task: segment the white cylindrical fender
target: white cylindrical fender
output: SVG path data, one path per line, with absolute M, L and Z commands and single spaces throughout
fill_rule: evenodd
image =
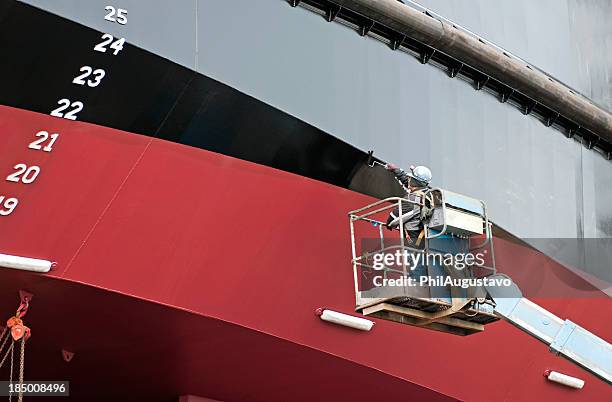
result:
M 321 318 L 319 319 L 336 324 L 345 326 L 357 329 L 364 331 L 370 331 L 375 322 L 366 319 L 330 310 L 326 309 L 318 308 L 315 313 Z
M 0 267 L 16 269 L 21 270 L 41 273 L 45 273 L 49 272 L 54 264 L 53 262 L 45 260 L 17 256 L 2 254 L 0 254 Z
M 555 371 L 548 370 L 544 373 L 548 380 L 555 382 L 574 388 L 578 389 L 582 389 L 585 383 L 584 380 L 574 377 L 563 374 Z

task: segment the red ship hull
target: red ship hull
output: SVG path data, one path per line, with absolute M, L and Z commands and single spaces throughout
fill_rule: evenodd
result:
M 42 171 L 34 184 L 20 185 L 3 181 L 0 194 L 20 199 L 12 215 L 0 217 L 0 253 L 55 260 L 58 266 L 46 276 L 0 268 L 0 310 L 8 317 L 15 309 L 20 288 L 35 294 L 26 322 L 34 332 L 27 351 L 26 370 L 28 380 L 70 380 L 73 400 L 172 400 L 189 393 L 225 401 L 396 400 L 468 401 L 535 400 L 604 400 L 611 394 L 609 385 L 571 363 L 549 353 L 545 345 L 503 322 L 488 326 L 483 333 L 465 338 L 379 320 L 371 332 L 362 332 L 323 323 L 313 313 L 318 306 L 349 313 L 355 308 L 346 212 L 373 201 L 368 196 L 286 172 L 199 149 L 85 123 L 72 122 L 8 107 L 0 107 L 0 156 L 2 172 L 11 173 L 15 164 L 39 165 Z M 612 338 L 612 329 L 601 319 L 612 315 L 612 301 L 602 293 L 602 297 L 537 300 L 557 315 L 570 318 L 605 339 Z M 548 382 L 542 374 L 548 368 L 587 380 L 581 391 Z M 61 133 L 52 153 L 35 152 L 27 147 L 39 130 Z M 509 269 L 519 263 L 510 246 L 499 249 L 498 264 Z M 61 359 L 62 348 L 76 353 L 69 364 Z M 561 268 L 545 262 L 550 275 Z

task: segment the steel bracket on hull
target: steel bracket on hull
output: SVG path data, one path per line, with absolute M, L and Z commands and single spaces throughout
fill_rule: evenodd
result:
M 560 117 L 560 113 L 556 113 L 556 114 L 548 116 L 546 120 L 546 126 L 549 127 L 553 125 L 558 119 Z
M 516 91 L 513 89 L 508 90 L 510 91 L 502 92 L 501 95 L 501 100 L 500 98 L 501 103 L 506 103 L 514 93 Z
M 596 139 L 594 140 L 587 140 L 586 142 L 586 146 L 589 150 L 594 148 L 598 141 Z
M 24 290 L 20 290 L 19 292 L 20 298 L 22 304 L 29 304 L 33 298 L 34 295 L 31 293 Z
M 288 0 L 289 4 L 293 7 L 295 7 L 299 6 L 301 0 Z
M 420 54 L 419 61 L 423 64 L 427 64 L 434 54 L 435 54 L 436 50 L 432 48 L 428 47 L 425 47 L 423 51 Z
M 464 64 L 459 62 L 452 64 L 449 68 L 448 73 L 450 78 L 454 78 L 460 73 L 464 66 Z
M 326 11 L 326 20 L 329 22 L 333 22 L 340 12 L 342 8 L 339 6 L 332 3 Z
M 75 353 L 67 350 L 63 348 L 61 352 L 63 360 L 67 363 L 71 362 L 74 357 Z
M 573 138 L 578 131 L 581 127 L 578 125 L 574 125 L 576 126 L 569 126 L 566 134 L 567 138 Z
M 367 35 L 373 27 L 374 25 L 374 21 L 372 20 L 366 20 L 368 21 L 359 26 L 359 35 L 363 37 Z
M 389 44 L 390 48 L 395 51 L 396 50 L 398 50 L 404 41 L 405 40 L 405 36 L 403 34 L 392 39 L 391 40 Z
M 533 101 L 524 105 L 522 111 L 524 115 L 529 115 L 537 105 L 538 103 L 537 101 Z
M 590 133 L 588 134 L 590 135 L 583 135 L 583 142 L 589 150 L 592 149 L 600 143 L 600 137 L 597 136 Z
M 476 90 L 480 90 L 484 88 L 487 84 L 490 78 L 490 77 L 485 75 L 482 79 L 477 79 L 475 80 Z

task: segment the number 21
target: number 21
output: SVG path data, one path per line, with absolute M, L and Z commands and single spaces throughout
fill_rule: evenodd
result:
M 35 136 L 40 138 L 29 144 L 28 149 L 41 150 L 45 152 L 51 152 L 54 144 L 59 136 L 60 135 L 56 133 L 49 135 L 48 131 L 41 131 L 37 133 L 36 132 Z M 51 139 L 47 145 L 43 147 L 42 145 L 50 137 Z

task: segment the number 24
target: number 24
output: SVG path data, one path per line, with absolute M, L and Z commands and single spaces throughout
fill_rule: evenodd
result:
M 114 50 L 113 55 L 117 55 L 123 48 L 125 42 L 125 38 L 121 38 L 113 42 L 114 38 L 112 35 L 104 33 L 102 36 L 103 41 L 98 44 L 94 48 L 94 50 L 100 52 L 105 53 L 107 50 L 106 46 L 110 44 L 110 48 Z

